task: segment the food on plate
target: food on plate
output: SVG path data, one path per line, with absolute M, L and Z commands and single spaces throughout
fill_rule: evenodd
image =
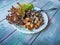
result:
M 35 10 L 31 10 L 34 8 L 33 4 L 24 3 L 24 4 L 17 3 L 17 6 L 16 7 L 12 6 L 12 8 L 8 11 L 9 13 L 7 17 L 6 15 L 6 19 L 7 19 L 9 23 L 19 25 L 17 26 L 21 26 L 28 29 L 28 30 L 37 29 L 42 25 L 44 21 L 43 20 L 43 16 Z

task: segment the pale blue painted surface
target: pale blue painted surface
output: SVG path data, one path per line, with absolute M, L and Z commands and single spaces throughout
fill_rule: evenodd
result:
M 50 12 L 47 12 L 48 15 L 50 20 L 52 18 L 52 16 L 54 16 L 57 11 L 57 10 L 55 10 Z M 53 8 L 55 5 L 53 3 L 50 2 L 43 9 L 47 10 L 46 9 L 50 9 L 50 8 Z M 48 31 L 48 34 L 50 31 L 52 29 L 50 28 L 50 24 L 52 28 L 52 23 L 50 23 L 49 27 L 48 27 L 49 31 Z M 37 44 L 40 44 L 41 45 L 40 43 L 37 43 L 37 41 L 35 43 L 37 45 Z M 42 34 L 40 33 L 41 36 L 43 35 L 44 37 L 45 35 Z M 33 38 L 30 43 L 32 42 L 33 39 L 34 39 L 35 37 Z M 40 37 L 36 39 L 39 40 L 40 39 Z M 51 4 L 52 4 L 52 5 Z M 47 29 L 46 30 L 47 30 Z M 45 32 L 44 32 L 45 33 Z M 36 35 L 35 35 L 36 36 Z M 42 38 L 42 37 L 41 37 Z M 38 42 L 39 42 L 39 41 Z
M 56 15 L 54 15 L 55 14 L 56 10 L 51 12 L 47 12 L 48 15 L 50 20 L 52 18 L 52 20 L 50 21 L 49 27 L 42 32 L 40 33 L 40 35 L 37 37 L 37 39 L 32 43 L 33 40 L 34 40 L 35 37 L 37 36 L 38 34 L 28 35 L 28 34 L 23 34 L 17 31 L 16 31 L 8 37 L 6 40 L 3 41 L 0 45 L 29 45 L 30 43 L 32 43 L 32 45 L 57 45 L 58 42 L 58 45 L 59 45 L 60 43 L 59 43 L 60 42 L 60 39 L 59 36 L 60 36 L 59 32 L 60 33 L 59 29 L 60 30 L 59 24 L 60 25 L 60 21 L 59 21 L 60 18 L 59 17 L 60 17 L 60 11 L 58 11 Z M 14 31 L 15 29 L 12 28 L 12 26 L 9 25 L 7 22 L 6 23 L 1 22 L 1 24 L 4 24 L 5 25 L 5 27 L 3 25 L 0 25 L 0 40 L 5 37 L 6 35 L 9 35 L 11 32 Z M 56 5 L 48 1 L 46 1 L 46 0 L 42 1 L 42 0 L 40 0 L 38 1 L 38 0 L 32 4 L 34 4 L 34 6 L 36 6 L 43 9 L 48 9 L 53 7 L 57 7 Z M 5 17 L 5 15 L 4 14 L 1 14 L 2 11 L 0 11 L 0 15 L 2 15 L 0 16 L 0 20 L 2 20 L 4 16 Z M 32 0 L 29 1 L 29 0 L 27 0 L 28 1 L 24 0 L 24 3 L 26 1 L 26 2 L 31 2 Z M 3 12 L 7 11 L 8 9 L 7 10 L 4 10 L 4 8 L 3 9 L 4 11 Z M 52 18 L 53 15 L 55 16 Z M 7 7 L 8 7 L 8 6 Z M 42 8 L 43 7 L 43 8 Z M 4 21 L 5 22 L 5 21 Z M 9 27 L 8 26 L 9 26 Z M 8 28 L 7 27 L 8 27 Z
M 50 22 L 50 24 L 48 28 L 46 29 L 44 30 L 46 31 L 41 32 L 39 36 L 35 41 L 33 44 L 34 45 L 60 45 L 60 20 L 59 22 L 60 18 L 60 9 L 55 16 L 54 16 Z

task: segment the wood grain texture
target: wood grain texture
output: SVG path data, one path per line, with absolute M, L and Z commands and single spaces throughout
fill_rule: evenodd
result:
M 57 12 L 57 14 L 56 14 L 56 12 L 57 10 L 54 10 L 55 11 L 47 12 L 47 15 L 49 16 L 49 19 L 51 19 L 52 18 L 53 21 L 50 21 L 49 27 L 39 34 L 33 34 L 34 35 L 22 34 L 22 33 L 20 33 L 21 32 L 16 31 L 8 37 L 7 39 L 5 39 L 0 45 L 30 45 L 31 43 L 34 45 L 37 45 L 37 44 L 40 45 L 40 44 L 43 44 L 42 42 L 44 42 L 44 44 L 48 45 L 47 44 L 53 43 L 54 40 L 56 41 L 57 39 L 56 39 L 56 36 L 53 37 L 52 39 L 52 37 L 53 35 L 51 33 L 54 33 L 53 29 L 54 30 L 54 25 L 55 27 L 57 26 L 55 24 L 58 23 L 56 22 L 56 19 L 57 21 L 60 21 L 58 20 L 59 19 L 58 17 L 60 16 L 57 16 L 57 18 L 56 18 L 56 15 L 59 15 L 60 13 L 58 13 L 59 11 Z M 58 7 L 52 3 L 48 1 L 44 0 L 44 1 L 40 0 L 39 1 L 38 0 L 32 4 L 34 4 L 34 6 L 40 7 L 39 8 L 41 8 L 41 9 L 49 9 L 53 7 Z M 1 34 L 0 34 L 0 39 L 4 38 L 6 35 L 9 35 L 10 33 L 15 30 L 12 28 L 12 26 L 6 25 L 8 27 L 9 26 L 9 28 L 6 28 L 4 27 L 4 28 L 2 28 L 3 27 L 3 25 L 0 25 L 0 32 Z M 2 14 L 3 16 L 0 16 L 1 19 L 3 19 L 3 17 L 5 17 L 6 15 Z M 31 2 L 32 0 L 31 1 L 28 0 L 26 1 L 26 0 L 24 0 L 24 2 Z M 54 24 L 53 21 L 57 23 Z M 1 22 L 1 24 L 5 24 Z M 8 10 L 3 11 L 4 12 Z M 51 29 L 53 30 L 51 31 Z M 58 35 L 58 33 L 56 35 Z M 55 39 L 53 39 L 55 37 Z M 35 41 L 34 39 L 36 39 Z M 50 40 L 52 40 L 51 42 Z M 47 43 L 45 41 L 47 41 Z M 48 42 L 49 40 L 50 42 Z M 1 11 L 0 14 L 1 14 Z M 58 29 L 56 28 L 58 30 L 59 28 Z M 6 24 L 8 24 L 6 23 Z M 48 33 L 48 32 L 50 32 Z M 48 39 L 48 38 L 50 38 Z M 14 4 L 13 4 L 14 5 Z M 8 7 L 8 6 L 7 7 Z M 56 14 L 56 15 L 55 15 Z M 54 16 L 53 15 L 54 15 Z M 53 18 L 52 18 L 53 17 Z M 54 21 L 55 20 L 55 21 Z M 58 32 L 58 31 L 57 31 Z M 48 35 L 47 35 L 48 34 Z M 56 39 L 56 40 L 55 39 Z M 34 40 L 34 41 L 33 40 Z M 33 43 L 32 43 L 33 42 Z
M 60 43 L 60 37 L 59 39 L 60 35 L 59 37 L 60 33 L 60 25 L 59 27 L 60 23 L 59 18 L 60 20 L 59 16 L 60 18 L 60 8 L 54 15 L 51 19 L 50 22 L 49 27 L 42 32 L 40 34 L 37 39 L 36 39 L 32 45 L 60 45 L 59 41 Z M 53 14 L 52 12 L 51 14 Z

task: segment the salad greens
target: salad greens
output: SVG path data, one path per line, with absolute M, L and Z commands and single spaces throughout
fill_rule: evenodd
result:
M 25 10 L 30 10 L 34 7 L 33 4 L 25 3 L 24 4 L 16 3 L 19 5 L 15 8 L 20 8 L 21 16 L 22 14 L 22 20 L 25 15 Z

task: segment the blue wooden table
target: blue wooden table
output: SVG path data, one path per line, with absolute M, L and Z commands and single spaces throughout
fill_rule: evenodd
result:
M 49 24 L 48 27 L 41 32 L 38 33 L 36 34 L 24 34 L 19 32 L 20 32 L 13 28 L 11 25 L 11 24 L 8 23 L 6 20 L 2 21 L 2 22 L 0 22 L 0 45 L 60 45 L 60 9 L 54 10 L 54 11 L 49 11 L 49 12 L 46 12 L 49 18 Z M 8 12 L 7 11 L 10 8 L 11 5 L 15 5 L 16 4 L 16 2 L 21 2 L 22 4 L 23 2 L 28 2 L 28 3 L 34 0 L 13 0 L 13 1 L 10 0 L 10 1 L 8 1 L 9 3 L 7 3 L 7 5 L 5 5 L 6 2 L 2 3 L 2 0 L 0 1 L 0 20 L 4 19 Z M 41 9 L 44 9 L 46 10 L 54 7 L 60 8 L 56 5 L 50 1 L 47 0 L 37 0 L 31 4 L 34 4 L 34 6 L 41 8 Z M 6 0 L 5 1 L 6 1 Z M 6 14 L 5 14 L 6 13 Z M 4 14 L 5 14 L 5 15 Z

